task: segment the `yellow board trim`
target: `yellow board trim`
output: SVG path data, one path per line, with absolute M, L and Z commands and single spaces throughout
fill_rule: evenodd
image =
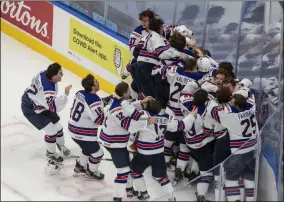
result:
M 107 93 L 112 94 L 114 91 L 115 86 L 98 75 L 94 73 L 80 65 L 57 52 L 55 50 L 39 41 L 18 28 L 15 27 L 1 18 L 1 31 L 2 31 L 13 38 L 29 47 L 35 51 L 47 57 L 51 60 L 57 62 L 63 66 L 66 69 L 77 75 L 82 78 L 86 76 L 86 75 L 90 73 L 94 75 L 99 82 L 100 84 L 100 88 Z

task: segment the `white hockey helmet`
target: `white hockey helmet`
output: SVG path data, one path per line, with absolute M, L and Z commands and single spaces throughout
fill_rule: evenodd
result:
M 186 37 L 189 37 L 190 38 L 193 34 L 194 33 L 190 30 L 184 25 L 180 25 L 176 27 L 175 26 L 174 31 L 176 31 L 182 35 Z
M 182 93 L 185 94 L 193 94 L 199 89 L 199 85 L 196 83 L 198 82 L 192 81 L 188 83 L 187 83 L 185 87 L 183 88 Z
M 252 83 L 249 79 L 245 78 L 244 78 L 238 83 L 241 84 L 245 87 L 249 89 L 252 87 Z
M 200 57 L 197 61 L 197 70 L 200 72 L 209 72 L 211 67 L 211 61 L 206 57 Z
M 248 96 L 248 89 L 243 88 L 233 93 L 234 94 L 238 94 L 244 96 L 247 100 Z

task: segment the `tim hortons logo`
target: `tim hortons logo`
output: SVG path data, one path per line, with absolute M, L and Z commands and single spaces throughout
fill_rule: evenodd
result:
M 52 29 L 53 19 L 53 9 L 52 5 L 47 2 L 41 2 L 7 1 L 1 1 L 1 17 L 3 18 L 27 32 L 28 32 L 38 38 L 51 45 L 51 40 L 48 40 L 49 36 L 49 32 L 52 37 L 52 30 L 48 30 L 48 28 Z

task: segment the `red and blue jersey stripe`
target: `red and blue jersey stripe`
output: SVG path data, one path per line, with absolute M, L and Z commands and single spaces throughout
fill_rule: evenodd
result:
M 103 129 L 100 134 L 100 139 L 105 142 L 110 143 L 127 143 L 129 139 L 129 134 L 121 135 L 108 135 L 103 132 Z
M 159 141 L 153 142 L 146 142 L 139 140 L 138 139 L 136 146 L 139 148 L 137 149 L 146 150 L 155 150 L 160 149 L 164 147 L 164 140 L 162 137 Z
M 75 134 L 86 136 L 90 136 L 95 137 L 97 136 L 98 129 L 96 128 L 88 128 L 78 127 L 73 125 L 69 123 L 68 126 L 69 131 L 70 131 Z

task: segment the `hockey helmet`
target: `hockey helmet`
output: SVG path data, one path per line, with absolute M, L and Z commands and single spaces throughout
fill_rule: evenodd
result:
M 199 72 L 205 72 L 203 73 L 208 72 L 209 72 L 211 67 L 211 61 L 206 57 L 200 57 L 197 61 L 197 68 Z

